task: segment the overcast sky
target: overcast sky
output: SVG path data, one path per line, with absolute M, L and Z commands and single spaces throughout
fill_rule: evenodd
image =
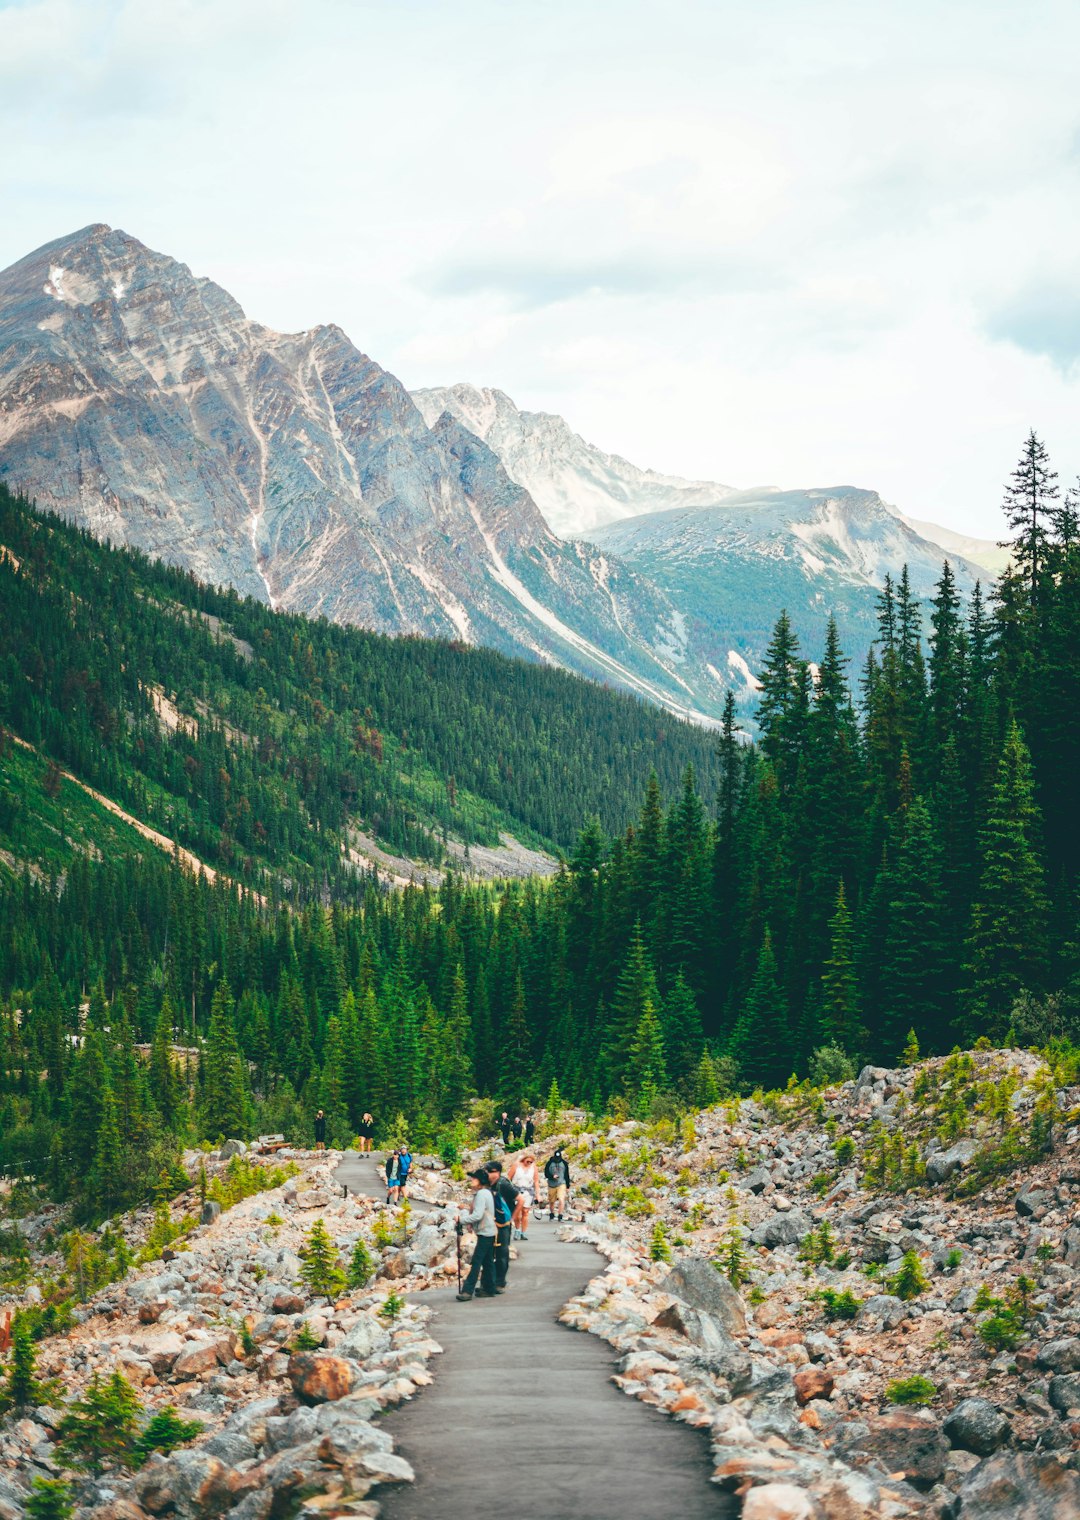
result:
M 870 486 L 909 513 L 996 538 L 1002 485 L 1030 425 L 1045 436 L 1064 481 L 1080 470 L 1080 7 L 1074 1 L 758 0 L 124 0 L 0 0 L 0 267 L 56 236 L 98 220 L 118 226 L 224 284 L 254 318 L 285 330 L 331 321 L 412 387 L 467 380 L 504 389 L 523 407 L 561 412 L 583 436 L 642 465 L 737 485 Z

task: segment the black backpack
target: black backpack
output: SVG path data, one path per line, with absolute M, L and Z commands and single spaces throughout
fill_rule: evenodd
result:
M 502 1177 L 494 1190 L 496 1218 L 497 1225 L 505 1225 L 511 1222 L 520 1195 L 519 1191 L 508 1178 Z M 506 1218 L 500 1218 L 501 1209 L 507 1210 Z

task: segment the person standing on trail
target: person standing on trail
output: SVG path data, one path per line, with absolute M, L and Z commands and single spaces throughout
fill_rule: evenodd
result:
M 521 1140 L 524 1128 L 524 1124 L 520 1115 L 516 1115 L 511 1126 L 511 1134 L 515 1143 Z
M 315 1147 L 316 1151 L 325 1151 L 326 1121 L 324 1110 L 320 1108 L 317 1112 L 314 1121 Z
M 507 1111 L 503 1111 L 500 1117 L 499 1124 L 499 1129 L 501 1134 L 504 1147 L 508 1145 L 511 1131 L 511 1120 Z
M 471 1212 L 460 1214 L 456 1227 L 459 1232 L 466 1225 L 472 1226 L 476 1235 L 476 1245 L 470 1269 L 461 1290 L 457 1295 L 458 1301 L 470 1301 L 477 1291 L 477 1282 L 480 1281 L 479 1296 L 493 1296 L 497 1292 L 494 1265 L 494 1254 L 496 1233 L 494 1199 L 486 1172 L 478 1170 L 468 1175 L 468 1183 L 474 1194 Z
M 400 1148 L 398 1156 L 398 1188 L 397 1193 L 398 1201 L 404 1201 L 406 1194 L 406 1187 L 412 1164 L 412 1157 L 406 1141 Z
M 373 1116 L 365 1111 L 358 1129 L 359 1150 L 365 1153 L 370 1152 L 372 1148 L 374 1129 L 374 1123 Z
M 505 1291 L 510 1263 L 510 1246 L 513 1216 L 518 1203 L 518 1191 L 514 1184 L 504 1177 L 502 1163 L 496 1160 L 486 1162 L 483 1169 L 493 1193 L 495 1205 L 496 1238 L 494 1259 L 496 1292 Z
M 518 1191 L 518 1198 L 513 1220 L 517 1239 L 527 1239 L 527 1231 L 530 1211 L 534 1204 L 539 1190 L 539 1173 L 535 1156 L 527 1149 L 512 1165 L 508 1174 L 509 1180 Z
M 569 1167 L 563 1154 L 562 1147 L 558 1147 L 544 1168 L 544 1173 L 548 1186 L 549 1219 L 553 1221 L 557 1217 L 561 1222 L 565 1211 L 570 1178 Z
M 385 1166 L 385 1170 L 387 1189 L 387 1197 L 386 1201 L 388 1205 L 398 1201 L 400 1184 L 399 1179 L 399 1169 L 400 1151 L 395 1148 L 388 1154 Z
M 526 1148 L 531 1148 L 534 1142 L 535 1130 L 535 1122 L 531 1115 L 526 1118 L 524 1129 L 524 1141 Z

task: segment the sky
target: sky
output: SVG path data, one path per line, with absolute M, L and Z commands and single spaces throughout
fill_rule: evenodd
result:
M 737 0 L 0 0 L 0 267 L 76 227 L 106 221 L 222 283 L 255 319 L 285 331 L 331 321 L 411 387 L 466 381 L 503 388 L 522 408 L 559 412 L 586 438 L 643 466 L 743 487 L 869 486 L 910 515 L 990 538 L 1000 536 L 1002 487 L 1030 427 L 1045 438 L 1064 485 L 1080 471 L 1080 112 L 1080 5 L 1055 1 Z

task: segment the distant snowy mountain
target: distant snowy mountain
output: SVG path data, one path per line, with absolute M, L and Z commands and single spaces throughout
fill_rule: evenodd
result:
M 1011 559 L 1010 551 L 995 541 L 982 539 L 961 534 L 943 526 L 899 514 L 903 522 L 923 538 L 939 546 L 950 558 L 959 557 L 981 568 L 991 577 L 995 577 L 1006 569 Z
M 458 384 L 414 391 L 412 397 L 430 426 L 445 412 L 487 444 L 497 454 L 511 479 L 527 490 L 543 514 L 550 528 L 562 538 L 586 538 L 597 528 L 626 517 L 681 507 L 712 506 L 731 494 L 732 488 L 712 482 L 691 481 L 641 468 L 584 441 L 561 416 L 520 410 L 502 390 Z

